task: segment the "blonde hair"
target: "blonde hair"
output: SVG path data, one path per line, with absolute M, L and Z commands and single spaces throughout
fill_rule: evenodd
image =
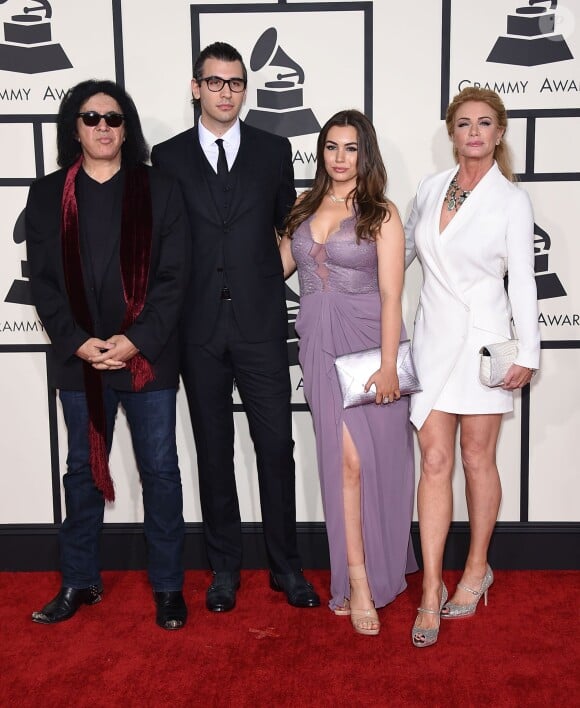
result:
M 506 108 L 500 96 L 492 90 L 475 87 L 467 87 L 454 97 L 447 109 L 445 120 L 449 137 L 453 136 L 455 117 L 459 108 L 467 102 L 474 101 L 484 102 L 496 115 L 498 126 L 504 130 L 502 138 L 494 151 L 494 157 L 500 170 L 505 177 L 512 182 L 516 181 L 512 165 L 510 151 L 505 139 L 508 124 Z M 458 162 L 458 154 L 455 145 L 453 149 L 454 159 Z

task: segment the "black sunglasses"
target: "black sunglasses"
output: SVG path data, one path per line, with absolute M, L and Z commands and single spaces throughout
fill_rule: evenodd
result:
M 117 128 L 121 126 L 125 118 L 123 114 L 111 111 L 104 114 L 100 114 L 96 111 L 78 112 L 77 117 L 81 118 L 84 124 L 89 127 L 94 127 L 98 125 L 102 119 L 104 119 L 108 127 Z

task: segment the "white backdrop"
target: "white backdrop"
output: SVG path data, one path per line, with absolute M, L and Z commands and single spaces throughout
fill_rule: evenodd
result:
M 406 217 L 419 179 L 452 165 L 451 150 L 442 119 L 442 108 L 462 85 L 485 83 L 501 92 L 511 114 L 508 136 L 523 186 L 531 194 L 538 229 L 537 272 L 544 348 L 541 373 L 535 380 L 528 400 L 518 396 L 514 413 L 505 417 L 497 455 L 504 489 L 500 521 L 579 522 L 580 481 L 574 443 L 580 429 L 580 341 L 580 241 L 577 236 L 580 219 L 580 8 L 570 0 L 557 6 L 553 31 L 547 9 L 537 37 L 523 39 L 507 29 L 507 16 L 517 14 L 518 0 L 434 0 L 358 2 L 212 2 L 197 4 L 182 0 L 51 0 L 3 0 L 0 5 L 4 34 L 0 39 L 0 404 L 3 493 L 0 497 L 0 525 L 54 523 L 53 478 L 65 472 L 66 434 L 59 406 L 54 406 L 47 386 L 43 348 L 47 341 L 29 298 L 21 217 L 31 179 L 55 169 L 55 115 L 64 90 L 87 77 L 116 79 L 124 83 L 138 106 L 147 140 L 152 145 L 191 126 L 193 117 L 189 84 L 196 50 L 217 39 L 231 42 L 243 53 L 249 68 L 248 96 L 242 117 L 252 108 L 273 122 L 281 117 L 258 106 L 256 90 L 272 77 L 272 66 L 250 70 L 251 52 L 265 29 L 276 28 L 277 45 L 303 72 L 301 109 L 322 124 L 335 111 L 352 106 L 368 112 L 375 124 L 389 175 L 389 195 Z M 301 392 L 299 366 L 292 366 L 297 475 L 298 521 L 323 520 L 311 424 Z M 142 520 L 140 488 L 123 414 L 119 415 L 111 462 L 118 500 L 107 508 L 106 522 L 129 523 Z M 254 455 L 243 412 L 236 413 L 236 469 L 243 521 L 260 521 Z M 180 394 L 177 432 L 187 521 L 201 521 L 195 466 L 195 453 L 184 396 Z M 312 175 L 316 133 L 291 137 L 298 187 L 305 187 Z M 410 333 L 421 280 L 420 267 L 413 263 L 405 279 L 404 316 Z M 466 520 L 462 475 L 457 469 L 455 520 Z M 502 61 L 485 61 L 501 35 Z M 525 45 L 529 67 L 516 58 L 524 41 Z M 31 35 L 32 26 L 43 27 L 43 35 Z M 290 312 L 295 316 L 297 304 L 289 297 Z M 291 278 L 289 288 L 296 294 L 298 282 Z

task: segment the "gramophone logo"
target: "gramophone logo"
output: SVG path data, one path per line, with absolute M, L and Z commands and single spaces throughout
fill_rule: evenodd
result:
M 9 21 L 3 23 L 4 36 L 5 42 L 0 44 L 0 70 L 30 74 L 41 73 L 72 68 L 71 63 L 60 44 L 52 42 L 52 35 L 50 19 L 52 15 L 51 3 L 47 0 L 30 0 L 36 4 L 32 7 L 25 6 L 20 14 L 13 15 Z M 0 0 L 0 5 L 8 1 Z
M 563 35 L 556 31 L 556 18 L 557 0 L 529 0 L 529 5 L 517 7 L 515 13 L 507 15 L 507 35 L 499 36 L 487 59 L 488 62 L 525 66 L 534 66 L 574 59 Z
M 295 61 L 278 45 L 276 28 L 270 27 L 262 33 L 255 45 L 250 58 L 250 69 L 255 72 L 265 69 L 272 72 L 272 78 L 265 81 L 262 88 L 257 88 L 257 108 L 249 110 L 245 120 L 248 124 L 287 138 L 320 132 L 320 126 L 312 110 L 303 105 L 303 86 L 305 79 L 305 73 L 302 67 Z
M 29 279 L 29 270 L 27 261 L 21 261 L 21 271 L 22 279 L 16 279 L 15 278 L 3 302 L 27 305 L 33 305 L 32 294 Z M 25 211 L 23 210 L 16 221 L 13 232 L 13 239 L 16 244 L 22 244 L 25 240 L 25 230 L 24 221 Z
M 538 300 L 548 299 L 568 295 L 556 273 L 549 272 L 548 263 L 549 252 L 551 245 L 551 240 L 547 232 L 542 229 L 536 224 L 534 224 L 534 236 L 535 276 Z

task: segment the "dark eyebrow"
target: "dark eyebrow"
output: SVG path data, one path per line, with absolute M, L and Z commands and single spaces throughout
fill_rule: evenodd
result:
M 206 77 L 204 77 L 200 80 L 214 79 L 218 79 L 223 81 L 227 81 L 236 80 L 243 81 L 245 80 L 241 77 L 237 77 L 237 76 L 226 79 L 224 77 L 217 75 L 210 75 Z
M 485 118 L 492 119 L 493 121 L 493 116 L 489 115 L 481 115 L 483 116 L 478 116 L 477 119 L 480 120 Z M 461 116 L 456 119 L 458 120 L 469 120 L 469 117 L 467 116 Z
M 345 146 L 353 146 L 351 145 L 357 146 L 359 142 L 355 141 L 350 141 L 352 142 L 344 143 Z M 327 144 L 330 143 L 334 145 L 338 145 L 339 144 L 335 141 L 328 139 L 326 141 Z

